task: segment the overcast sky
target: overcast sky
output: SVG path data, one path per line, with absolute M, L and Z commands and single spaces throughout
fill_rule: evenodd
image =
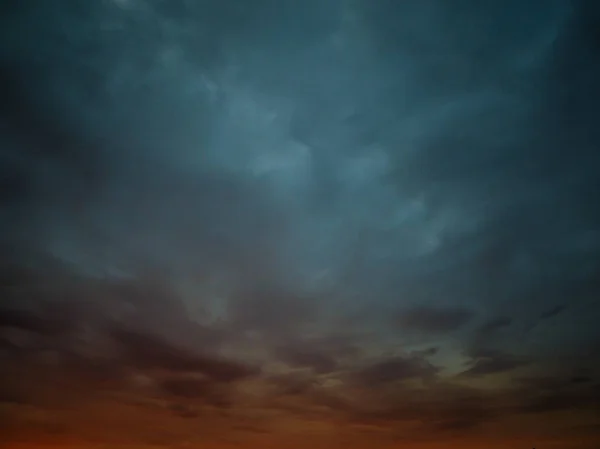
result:
M 597 110 L 600 97 L 600 11 L 594 1 L 570 0 L 370 0 L 33 0 L 3 2 L 0 13 L 0 243 L 2 250 L 0 321 L 0 363 L 9 367 L 0 377 L 3 425 L 13 441 L 96 443 L 214 448 L 329 447 L 367 448 L 532 447 L 591 449 L 600 442 L 600 304 L 600 115 Z

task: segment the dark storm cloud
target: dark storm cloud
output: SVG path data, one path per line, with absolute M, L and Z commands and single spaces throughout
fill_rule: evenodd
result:
M 185 312 L 179 308 L 179 298 L 156 279 L 152 281 L 135 279 L 117 282 L 70 276 L 65 291 L 64 282 L 30 271 L 27 282 L 18 282 L 15 277 L 9 286 L 3 286 L 4 301 L 12 299 L 5 294 L 19 292 L 12 309 L 2 307 L 0 315 L 0 338 L 3 346 L 10 350 L 7 362 L 9 366 L 19 366 L 19 360 L 29 363 L 42 363 L 43 370 L 58 370 L 61 376 L 77 385 L 84 385 L 101 390 L 128 388 L 131 376 L 156 376 L 159 390 L 172 396 L 200 399 L 206 404 L 225 406 L 228 400 L 226 389 L 237 382 L 259 374 L 255 367 L 245 363 L 231 360 L 216 354 L 215 335 L 198 324 L 190 322 Z M 44 362 L 50 354 L 57 362 Z M 87 307 L 81 307 L 84 297 Z
M 51 317 L 41 316 L 37 313 L 23 310 L 14 310 L 2 308 L 0 315 L 0 327 L 8 327 L 21 329 L 49 336 L 60 334 L 68 332 L 68 327 L 71 327 L 73 323 L 66 320 L 62 317 Z
M 245 365 L 232 362 L 215 357 L 205 356 L 178 347 L 154 335 L 142 334 L 130 330 L 116 329 L 109 334 L 119 345 L 119 349 L 123 351 L 122 363 L 131 364 L 134 368 L 151 370 L 159 369 L 177 372 L 195 372 L 203 374 L 213 380 L 227 383 L 243 379 L 256 373 L 255 369 Z

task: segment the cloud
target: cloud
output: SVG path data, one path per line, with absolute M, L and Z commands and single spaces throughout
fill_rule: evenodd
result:
M 401 356 L 397 356 L 382 360 L 366 366 L 356 372 L 354 376 L 362 385 L 372 385 L 374 386 L 391 382 L 400 382 L 412 379 L 430 380 L 436 376 L 439 370 L 424 359 L 414 356 L 405 357 Z
M 572 376 L 556 374 L 549 374 L 545 376 L 518 377 L 513 379 L 513 383 L 515 384 L 517 389 L 521 389 L 526 390 L 530 393 L 539 394 L 554 393 L 567 390 L 592 387 L 596 383 L 593 378 L 586 376 Z
M 317 384 L 317 379 L 311 374 L 304 372 L 291 372 L 289 373 L 269 376 L 265 379 L 269 384 L 273 384 L 276 388 L 278 394 L 295 396 L 296 395 L 302 396 L 307 394 L 314 390 L 314 388 Z
M 480 334 L 488 334 L 493 333 L 499 330 L 510 326 L 513 322 L 512 318 L 506 317 L 497 317 L 490 320 L 483 324 L 479 330 Z
M 513 371 L 518 368 L 528 365 L 532 362 L 524 358 L 494 350 L 478 349 L 469 354 L 472 359 L 471 367 L 461 373 L 461 376 L 468 376 L 473 377 L 490 375 Z
M 9 349 L 5 363 L 14 375 L 24 368 L 31 370 L 32 365 L 53 374 L 38 382 L 25 375 L 22 380 L 7 378 L 11 385 L 23 392 L 34 388 L 44 390 L 51 387 L 53 375 L 58 375 L 73 386 L 65 397 L 75 398 L 93 391 L 123 391 L 137 394 L 149 385 L 158 392 L 176 398 L 186 398 L 217 407 L 228 407 L 231 387 L 238 382 L 259 375 L 257 367 L 245 362 L 231 360 L 218 354 L 214 346 L 210 351 L 206 348 L 215 342 L 215 335 L 198 324 L 190 321 L 177 296 L 157 279 L 152 282 L 144 279 L 130 279 L 117 282 L 83 277 L 55 278 L 49 279 L 44 275 L 28 277 L 23 283 L 15 277 L 11 286 L 3 288 L 5 292 L 18 291 L 21 304 L 16 301 L 1 313 L 0 336 L 4 347 Z M 88 300 L 83 308 L 80 295 Z M 134 379 L 142 378 L 147 379 L 140 383 Z
M 13 6 L 0 25 L 0 127 L 0 294 L 0 355 L 11 382 L 25 398 L 36 397 L 79 429 L 97 413 L 138 436 L 155 419 L 190 437 L 229 433 L 239 421 L 257 419 L 268 431 L 238 438 L 241 444 L 269 446 L 275 433 L 301 428 L 305 446 L 334 428 L 356 443 L 354 423 L 370 423 L 379 437 L 474 435 L 485 422 L 511 432 L 508 421 L 527 410 L 540 422 L 546 410 L 592 408 L 596 374 L 598 266 L 600 217 L 594 198 L 598 198 L 597 52 L 591 3 L 560 0 L 530 3 L 462 1 L 451 7 L 438 0 L 414 3 L 388 1 L 218 2 L 99 1 L 58 11 L 50 2 Z M 156 441 L 164 443 L 172 436 L 161 423 Z M 26 409 L 4 394 L 16 416 Z M 155 404 L 131 409 L 127 401 Z M 55 407 L 71 400 L 78 406 Z
M 360 338 L 347 328 L 345 328 L 338 323 L 333 323 L 317 332 L 310 333 L 298 332 L 287 339 L 278 338 L 267 343 L 272 345 L 272 355 L 276 360 L 288 364 L 292 369 L 303 368 L 308 368 L 318 375 L 336 372 L 354 364 L 361 359 L 362 352 Z
M 217 357 L 207 356 L 173 345 L 157 336 L 150 334 L 144 334 L 124 329 L 115 329 L 110 332 L 110 336 L 118 343 L 118 350 L 122 351 L 122 361 L 136 368 L 146 370 L 166 370 L 176 372 L 195 372 L 203 374 L 215 381 L 228 383 L 243 379 L 256 373 L 255 369 L 245 365 L 236 363 Z
M 199 415 L 196 411 L 189 407 L 183 404 L 174 404 L 171 406 L 171 410 L 176 416 L 187 419 L 194 419 L 199 417 Z
M 597 410 L 600 397 L 597 386 L 581 391 L 558 391 L 526 397 L 518 407 L 517 411 L 524 413 L 534 414 L 559 411 L 574 410 Z
M 334 371 L 338 366 L 338 362 L 336 359 L 336 354 L 332 354 L 316 348 L 298 346 L 282 346 L 276 349 L 275 354 L 278 360 L 288 363 L 293 366 L 300 367 L 305 367 L 313 369 L 317 373 L 326 373 Z
M 472 395 L 466 395 L 455 400 L 452 404 L 454 413 L 449 411 L 447 416 L 442 416 L 434 420 L 433 427 L 443 431 L 463 433 L 471 431 L 484 423 L 494 420 L 498 415 L 498 410 L 485 403 L 487 398 L 474 394 Z
M 415 306 L 399 313 L 395 319 L 395 323 L 400 329 L 408 331 L 416 331 L 433 334 L 443 334 L 452 332 L 460 329 L 470 321 L 473 315 L 471 311 L 458 307 L 450 307 L 446 308 L 440 307 Z
M 403 424 L 412 424 L 406 438 L 419 440 L 428 439 L 428 434 L 445 435 L 451 434 L 462 435 L 473 433 L 482 424 L 493 421 L 502 416 L 501 410 L 496 406 L 498 398 L 491 395 L 487 395 L 474 389 L 441 383 L 433 385 L 429 391 L 417 390 L 413 391 L 401 390 L 394 392 L 388 392 L 376 403 L 368 407 L 359 407 L 351 413 L 351 419 L 359 423 L 379 426 L 383 428 L 402 428 Z
M 439 348 L 435 347 L 431 347 L 426 349 L 413 351 L 411 354 L 417 357 L 421 357 L 425 358 L 429 357 L 434 356 L 439 353 Z
M 190 377 L 170 377 L 160 380 L 159 383 L 159 389 L 167 395 L 183 399 L 190 399 L 221 408 L 228 408 L 232 403 L 232 399 L 228 397 L 230 392 L 223 388 L 223 386 L 216 383 L 210 379 L 206 379 Z
M 47 317 L 32 311 L 13 309 L 2 309 L 0 321 L 0 326 L 21 329 L 49 336 L 57 335 L 70 332 L 67 326 L 72 326 L 73 323 L 58 317 Z
M 540 315 L 540 320 L 544 320 L 552 318 L 558 315 L 567 309 L 567 304 L 560 304 L 544 312 Z
M 242 290 L 238 296 L 233 298 L 229 306 L 228 318 L 236 329 L 243 330 L 250 330 L 282 336 L 299 331 L 304 326 L 318 320 L 317 309 L 313 299 L 274 285 L 251 285 L 248 290 Z

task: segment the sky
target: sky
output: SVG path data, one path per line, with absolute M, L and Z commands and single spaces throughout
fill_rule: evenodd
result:
M 8 448 L 261 448 L 428 449 L 515 448 L 592 449 L 600 446 L 600 206 L 600 135 L 598 106 L 600 99 L 600 8 L 593 0 L 422 0 L 414 3 L 389 0 L 57 0 L 4 1 L 0 7 L 0 333 L 0 446 Z

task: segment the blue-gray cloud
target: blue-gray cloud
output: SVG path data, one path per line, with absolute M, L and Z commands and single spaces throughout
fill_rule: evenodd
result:
M 157 354 L 140 355 L 135 338 L 194 343 L 236 357 L 251 345 L 255 361 L 276 360 L 291 369 L 309 370 L 316 376 L 345 374 L 366 355 L 385 361 L 361 370 L 365 382 L 386 383 L 389 376 L 438 378 L 445 368 L 473 377 L 552 365 L 552 354 L 593 371 L 585 356 L 597 350 L 598 287 L 600 238 L 597 108 L 598 43 L 593 3 L 580 1 L 480 2 L 461 0 L 450 5 L 434 0 L 411 4 L 392 1 L 196 1 L 114 0 L 85 4 L 66 2 L 59 8 L 44 1 L 8 6 L 0 21 L 0 237 L 5 259 L 16 266 L 50 270 L 47 256 L 61 260 L 68 271 L 97 279 L 159 278 L 178 293 L 166 300 L 140 293 L 130 306 L 103 303 L 112 290 L 78 307 L 90 314 L 125 316 L 113 338 L 140 363 L 171 364 Z M 0 325 L 53 337 L 73 319 L 21 307 L 11 292 Z M 204 395 L 204 380 L 165 379 L 161 388 L 177 396 Z M 245 361 L 222 368 L 238 382 L 257 375 Z M 469 426 L 442 417 L 447 426 Z M 210 354 L 210 370 L 222 361 Z M 6 278 L 18 278 L 18 273 L 5 268 Z M 79 302 L 76 292 L 69 294 L 69 304 Z

